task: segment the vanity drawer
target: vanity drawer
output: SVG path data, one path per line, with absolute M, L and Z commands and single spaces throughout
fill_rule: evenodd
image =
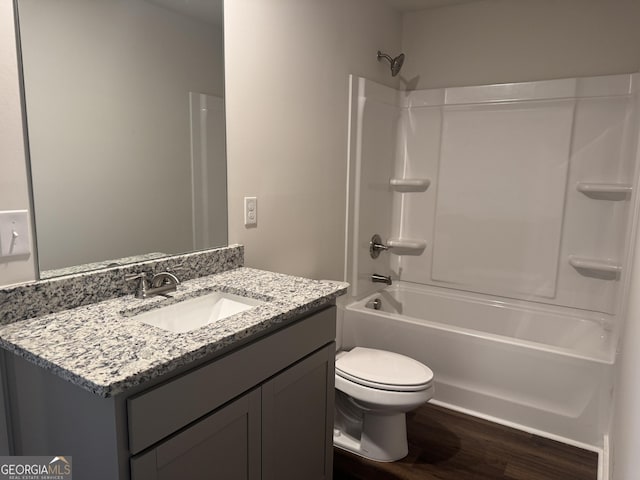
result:
M 314 351 L 335 340 L 335 307 L 330 307 L 292 324 L 250 344 L 156 387 L 127 399 L 129 442 L 129 453 L 135 454 L 173 433 L 250 389 Z

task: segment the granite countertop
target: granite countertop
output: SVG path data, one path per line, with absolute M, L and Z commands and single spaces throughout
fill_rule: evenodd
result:
M 147 299 L 136 299 L 131 295 L 0 326 L 0 346 L 97 395 L 104 397 L 112 396 L 228 347 L 274 328 L 281 326 L 307 312 L 332 303 L 337 297 L 346 293 L 347 284 L 339 282 L 323 282 L 241 267 L 228 271 L 187 281 L 181 284 L 171 298 L 158 296 Z M 172 333 L 132 319 L 138 313 L 214 291 L 231 293 L 266 301 L 257 307 L 189 332 Z
M 85 272 L 116 266 L 157 259 L 169 256 L 165 253 L 159 252 L 153 252 L 144 254 L 119 258 L 67 267 L 40 271 L 40 279 L 45 279 Z

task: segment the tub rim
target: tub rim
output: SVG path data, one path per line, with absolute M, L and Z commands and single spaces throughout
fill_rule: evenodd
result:
M 533 312 L 539 314 L 550 314 L 562 317 L 567 317 L 574 321 L 591 324 L 611 333 L 611 321 L 601 317 L 607 315 L 599 312 L 584 311 L 584 315 L 573 309 L 567 307 L 532 305 L 522 305 L 522 301 L 498 297 L 486 298 L 480 298 L 470 293 L 455 291 L 441 287 L 426 286 L 413 284 L 408 282 L 399 281 L 392 285 L 368 294 L 358 299 L 353 299 L 342 307 L 346 310 L 363 313 L 382 318 L 391 318 L 395 320 L 416 325 L 424 325 L 442 331 L 452 331 L 470 337 L 495 341 L 503 344 L 521 346 L 550 354 L 563 356 L 596 363 L 610 365 L 615 364 L 615 351 L 612 334 L 609 336 L 607 344 L 610 348 L 594 355 L 580 353 L 572 348 L 548 345 L 539 342 L 467 328 L 412 316 L 368 308 L 364 305 L 369 301 L 384 292 L 390 293 L 401 290 L 410 291 L 423 295 L 433 295 L 492 307 L 505 308 L 525 312 Z

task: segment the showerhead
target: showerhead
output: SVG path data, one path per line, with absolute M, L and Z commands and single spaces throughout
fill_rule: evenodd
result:
M 404 62 L 405 56 L 403 53 L 400 54 L 394 58 L 393 58 L 386 54 L 378 50 L 377 55 L 378 62 L 383 58 L 389 61 L 391 70 L 392 76 L 397 76 L 401 69 Z
M 405 56 L 402 52 L 401 54 L 394 58 L 392 64 L 391 62 L 391 66 L 392 76 L 397 76 L 400 71 L 404 62 Z

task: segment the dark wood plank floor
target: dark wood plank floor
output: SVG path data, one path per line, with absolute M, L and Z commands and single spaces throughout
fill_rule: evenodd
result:
M 336 448 L 334 459 L 334 480 L 493 480 L 497 479 L 520 480 L 597 480 L 598 453 L 587 451 L 433 405 L 428 404 L 408 414 L 408 427 L 409 455 L 398 462 L 380 463 L 367 460 Z

